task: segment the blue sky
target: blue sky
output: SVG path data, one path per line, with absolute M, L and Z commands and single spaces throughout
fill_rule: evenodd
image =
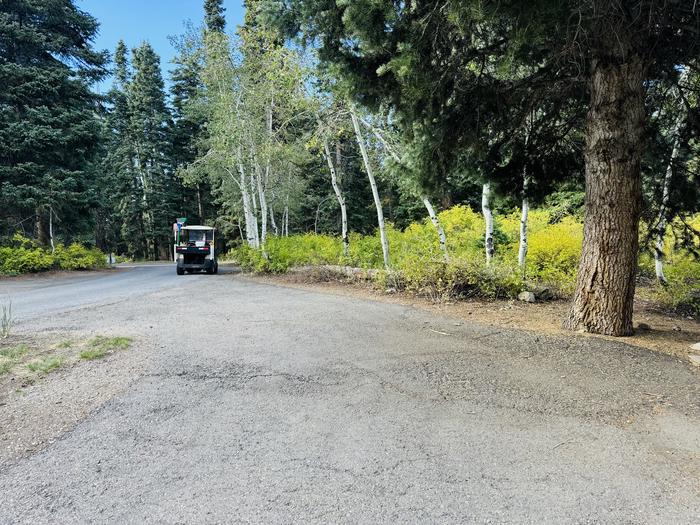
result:
M 168 72 L 172 67 L 170 62 L 175 53 L 168 39 L 170 35 L 183 34 L 185 21 L 190 20 L 198 26 L 203 20 L 203 0 L 77 0 L 76 4 L 82 9 L 98 19 L 100 23 L 100 32 L 95 42 L 95 49 L 108 49 L 112 54 L 119 39 L 123 39 L 130 49 L 147 40 L 161 57 L 161 66 L 167 83 Z M 238 25 L 242 23 L 244 11 L 241 0 L 224 0 L 228 28 L 231 32 Z M 107 80 L 96 87 L 97 91 L 103 92 L 109 89 L 111 81 Z

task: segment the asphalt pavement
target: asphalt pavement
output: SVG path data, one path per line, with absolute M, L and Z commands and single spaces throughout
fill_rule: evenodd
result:
M 0 294 L 11 294 L 20 332 L 53 328 L 59 314 L 63 330 L 102 330 L 132 336 L 148 361 L 129 386 L 42 450 L 0 470 L 0 523 L 638 523 L 700 524 L 700 374 L 686 363 L 620 343 L 585 337 L 558 337 L 455 320 L 409 307 L 258 283 L 234 274 L 176 276 L 172 265 L 120 269 L 105 273 L 0 281 Z

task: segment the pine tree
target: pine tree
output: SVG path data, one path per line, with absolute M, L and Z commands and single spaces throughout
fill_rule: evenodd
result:
M 224 32 L 226 23 L 224 15 L 225 9 L 223 6 L 223 0 L 205 0 L 204 4 L 205 16 L 205 25 L 207 30 L 211 32 Z
M 89 164 L 95 153 L 99 134 L 99 124 L 96 118 L 97 97 L 90 92 L 90 85 L 104 76 L 107 56 L 92 49 L 90 44 L 97 32 L 98 22 L 77 8 L 72 0 L 14 0 L 0 3 L 0 76 L 2 83 L 0 94 L 0 224 L 5 223 L 6 231 L 22 227 L 27 233 L 30 220 L 34 222 L 37 239 L 43 244 L 51 243 L 49 224 L 59 220 L 66 236 L 75 235 L 89 228 L 87 208 L 90 204 L 91 184 L 88 172 Z
M 206 119 L 203 96 L 204 86 L 201 79 L 204 54 L 201 36 L 190 26 L 185 34 L 171 43 L 179 50 L 174 60 L 175 67 L 171 72 L 171 97 L 173 109 L 173 127 L 171 131 L 173 159 L 178 174 L 185 178 L 182 199 L 185 216 L 197 216 L 201 224 L 211 217 L 207 212 L 212 202 L 211 192 L 206 177 L 201 173 L 187 173 L 186 166 L 195 161 L 200 151 L 204 146 L 206 127 Z
M 129 111 L 129 122 L 133 145 L 135 174 L 140 195 L 140 203 L 146 242 L 146 255 L 152 259 L 168 257 L 169 253 L 169 238 L 171 225 L 177 213 L 177 202 L 180 191 L 179 185 L 173 176 L 169 132 L 171 128 L 171 116 L 165 100 L 164 84 L 161 73 L 159 57 L 148 43 L 144 43 L 132 51 L 133 77 L 126 91 Z

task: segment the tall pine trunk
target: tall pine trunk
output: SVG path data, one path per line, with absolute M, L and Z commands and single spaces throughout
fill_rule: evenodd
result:
M 644 65 L 640 57 L 629 54 L 624 60 L 619 56 L 593 60 L 590 84 L 590 103 L 587 118 L 585 159 L 586 165 L 586 190 L 583 246 L 574 297 L 565 326 L 572 329 L 617 336 L 630 335 L 633 331 L 633 306 L 638 250 L 638 229 L 641 204 L 641 177 L 640 168 L 645 120 L 644 91 Z
M 384 265 L 386 269 L 390 269 L 389 246 L 386 231 L 383 210 L 376 182 L 373 173 L 362 134 L 357 117 L 353 110 L 351 117 L 357 140 L 371 187 L 377 214 Z

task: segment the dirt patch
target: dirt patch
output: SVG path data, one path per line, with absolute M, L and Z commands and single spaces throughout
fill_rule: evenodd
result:
M 38 334 L 16 333 L 0 342 L 0 466 L 36 451 L 51 443 L 129 384 L 143 364 L 144 357 L 136 342 L 122 336 L 99 336 L 74 331 L 70 332 L 45 332 Z
M 411 306 L 482 324 L 510 327 L 551 334 L 572 336 L 572 332 L 563 329 L 561 324 L 567 313 L 569 301 L 559 300 L 532 304 L 514 300 L 490 300 L 472 299 L 456 301 L 442 301 L 401 293 L 379 291 L 368 279 L 336 274 L 320 269 L 305 269 L 282 275 L 248 275 L 244 277 L 255 281 L 375 300 Z M 651 302 L 639 299 L 635 301 L 635 312 L 634 321 L 637 332 L 633 336 L 621 338 L 579 333 L 575 336 L 608 339 L 671 355 L 687 362 L 691 345 L 700 341 L 700 320 L 658 311 Z

